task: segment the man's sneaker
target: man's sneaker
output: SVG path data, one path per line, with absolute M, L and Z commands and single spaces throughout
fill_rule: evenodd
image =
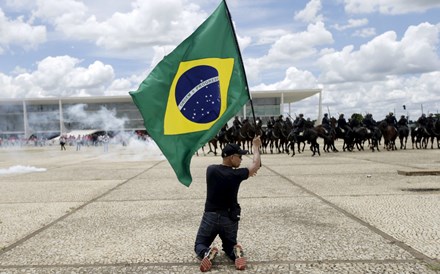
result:
M 205 255 L 201 262 L 200 266 L 200 270 L 203 272 L 209 271 L 211 269 L 212 265 L 212 261 L 216 256 L 218 253 L 218 249 L 215 247 L 211 247 L 205 254 Z
M 244 253 L 242 248 L 241 245 L 238 244 L 234 246 L 234 253 L 236 258 L 235 259 L 235 265 L 237 270 L 244 270 L 246 267 L 246 258 L 244 257 Z

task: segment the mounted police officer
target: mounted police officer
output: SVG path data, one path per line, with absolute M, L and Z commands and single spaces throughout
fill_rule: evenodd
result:
M 322 123 L 321 123 L 324 128 L 329 132 L 331 131 L 330 120 L 327 113 L 325 113 L 323 118 L 322 119 Z
M 271 116 L 267 123 L 267 127 L 269 128 L 273 128 L 274 124 L 275 124 L 275 120 L 273 116 Z
M 275 121 L 273 116 L 271 116 L 267 123 L 267 134 L 269 137 L 272 133 L 274 127 Z
M 416 129 L 416 131 L 421 130 L 419 131 L 426 133 L 424 134 L 429 134 L 427 130 L 427 126 L 428 122 L 426 115 L 424 113 L 418 118 L 417 122 L 418 126 Z
M 294 122 L 293 127 L 294 133 L 299 134 L 299 133 L 304 131 L 306 120 L 304 118 L 303 114 L 299 114 L 299 115 L 298 119 Z
M 393 112 L 389 112 L 389 114 L 386 118 L 386 120 L 387 124 L 393 126 L 397 128 L 397 121 L 394 115 L 393 116 Z
M 260 117 L 257 117 L 256 120 L 256 127 L 258 128 L 262 126 L 262 121 Z
M 235 116 L 233 123 L 233 126 L 237 128 L 240 128 L 242 125 L 241 121 L 240 121 L 238 116 Z
M 338 128 L 347 136 L 352 130 L 347 123 L 347 122 L 344 117 L 344 114 L 340 114 L 337 125 Z
M 401 115 L 401 116 L 398 122 L 397 121 L 397 126 L 400 127 L 408 127 L 408 121 L 404 115 Z
M 281 123 L 284 122 L 283 117 L 283 115 L 279 115 L 276 121 L 277 122 Z
M 228 124 L 227 123 L 223 125 L 219 132 L 217 136 L 219 140 L 220 139 L 224 138 L 224 137 L 226 134 L 228 128 Z
M 368 129 L 372 131 L 374 131 L 374 129 L 377 125 L 377 123 L 373 118 L 372 114 L 368 113 L 362 121 L 362 124 Z
M 427 131 L 431 134 L 435 133 L 434 132 L 435 120 L 435 118 L 431 112 L 426 119 L 427 123 L 426 121 L 426 125 Z
M 422 114 L 421 118 L 420 116 L 419 119 L 418 118 L 417 122 L 420 128 L 426 128 L 427 124 L 427 122 L 428 122 L 425 114 Z
M 286 117 L 285 123 L 288 128 L 293 128 L 293 124 L 290 118 L 288 117 Z
M 233 123 L 233 127 L 234 137 L 237 137 L 239 133 L 240 129 L 242 125 L 241 121 L 240 121 L 238 116 L 235 116 Z

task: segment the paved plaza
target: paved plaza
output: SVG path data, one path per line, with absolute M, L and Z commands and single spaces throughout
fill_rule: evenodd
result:
M 193 182 L 189 189 L 178 182 L 169 164 L 154 146 L 139 146 L 135 148 L 112 145 L 106 154 L 101 147 L 83 147 L 79 152 L 72 146 L 61 152 L 59 146 L 16 148 L 0 148 L 0 273 L 199 273 L 199 262 L 193 250 L 194 240 L 203 211 L 205 195 L 205 172 L 207 165 L 221 162 L 221 157 L 201 154 L 193 157 L 191 167 Z M 312 157 L 310 150 L 292 157 L 285 154 L 262 154 L 262 167 L 257 176 L 243 182 L 239 196 L 243 211 L 238 241 L 243 245 L 248 262 L 246 273 L 440 273 L 440 176 L 429 175 L 409 176 L 400 175 L 397 171 L 425 171 L 440 170 L 440 149 L 408 150 L 374 152 L 366 151 L 327 153 Z M 215 261 L 211 273 L 240 273 L 221 251 Z M 249 164 L 253 156 L 244 156 L 243 165 Z M 217 238 L 216 245 L 222 246 Z

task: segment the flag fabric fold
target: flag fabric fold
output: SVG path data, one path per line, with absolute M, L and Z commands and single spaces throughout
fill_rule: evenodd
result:
M 175 172 L 179 181 L 188 187 L 191 183 L 190 162 L 195 152 L 214 137 L 223 125 L 227 123 L 243 106 L 250 98 L 244 68 L 234 30 L 225 1 L 222 1 L 215 11 L 187 38 L 168 55 L 163 58 L 140 85 L 137 91 L 131 91 L 130 93 L 144 120 L 144 124 L 148 133 L 161 150 Z

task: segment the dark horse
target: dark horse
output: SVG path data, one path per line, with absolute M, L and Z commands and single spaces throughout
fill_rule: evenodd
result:
M 379 143 L 382 137 L 382 133 L 378 127 L 374 127 L 370 129 L 367 129 L 369 128 L 362 126 L 360 126 L 353 129 L 354 143 L 358 149 L 359 150 L 364 150 L 364 144 L 367 140 L 369 144 L 369 148 L 374 152 L 375 150 L 380 151 L 379 147 Z
M 243 119 L 243 124 L 240 128 L 239 133 L 237 137 L 237 143 L 241 143 L 242 148 L 247 148 L 252 154 L 252 141 L 256 134 L 256 131 L 255 124 L 250 122 L 249 119 L 245 119 L 244 121 Z
M 430 138 L 431 142 L 431 149 L 433 149 L 434 140 L 437 139 L 437 148 L 440 148 L 440 120 L 438 119 L 436 119 L 432 125 L 430 127 L 428 131 L 430 135 L 430 137 L 429 136 L 427 143 L 429 143 L 429 138 Z
M 385 121 L 381 121 L 378 126 L 381 131 L 383 135 L 384 141 L 384 145 L 387 150 L 396 150 L 397 148 L 395 144 L 395 140 L 397 139 L 398 134 L 397 130 L 394 126 L 390 125 Z
M 336 138 L 336 134 L 334 130 L 327 130 L 323 125 L 319 125 L 314 128 L 316 131 L 319 137 L 323 138 L 324 142 L 324 144 L 323 148 L 324 152 L 330 152 L 330 148 L 333 152 L 338 152 L 338 150 L 336 148 L 334 143 Z
M 218 141 L 217 135 L 208 142 L 209 150 L 207 153 L 207 154 L 212 153 L 216 156 L 217 155 Z M 202 147 L 202 151 L 204 155 L 206 155 L 204 147 L 206 146 L 204 144 Z M 198 156 L 198 152 L 196 152 L 197 157 Z M 212 149 L 213 148 L 215 149 Z
M 312 156 L 315 156 L 316 152 L 320 155 L 319 144 L 317 141 L 318 135 L 317 131 L 314 128 L 312 123 L 306 123 L 306 126 L 304 132 L 304 138 L 306 139 L 307 143 L 310 143 L 310 149 L 312 152 L 313 153 Z
M 280 122 L 276 122 L 273 127 L 271 131 L 268 132 L 267 138 L 269 145 L 270 152 L 271 152 L 272 154 L 275 147 L 279 154 L 280 152 L 281 154 L 280 141 L 281 137 L 282 139 L 282 133 L 283 127 L 281 123 Z
M 291 129 L 289 134 L 287 135 L 286 140 L 287 144 L 286 146 L 286 150 L 287 154 L 290 154 L 289 150 L 293 151 L 292 152 L 292 158 L 295 154 L 295 143 L 297 143 L 297 150 L 299 154 L 304 151 L 306 140 L 304 136 L 304 132 L 296 132 L 295 129 Z M 301 147 L 301 143 L 303 144 Z
M 398 127 L 398 135 L 400 142 L 400 149 L 406 149 L 407 140 L 409 135 L 410 130 L 409 130 L 408 126 L 404 125 L 402 125 Z

